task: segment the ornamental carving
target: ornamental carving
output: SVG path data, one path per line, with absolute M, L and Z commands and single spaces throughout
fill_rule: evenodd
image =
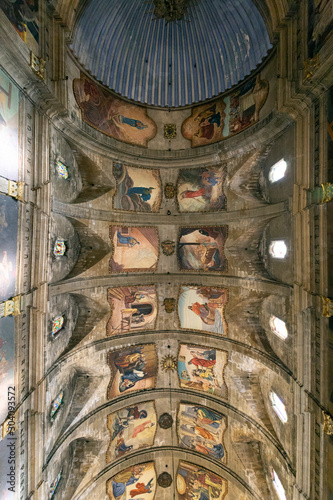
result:
M 174 298 L 165 298 L 163 302 L 163 304 L 165 308 L 165 312 L 168 313 L 172 313 L 175 309 L 176 299 Z
M 176 124 L 165 124 L 164 127 L 164 137 L 167 139 L 173 139 L 175 138 L 177 134 L 176 129 Z
M 157 482 L 160 487 L 165 488 L 170 487 L 172 483 L 172 478 L 170 474 L 166 472 L 162 472 L 158 477 Z
M 171 256 L 175 251 L 175 242 L 170 240 L 166 240 L 161 243 L 163 254 L 167 256 Z
M 167 413 L 163 413 L 160 417 L 158 422 L 160 427 L 163 429 L 167 429 L 172 427 L 173 423 L 173 419 L 171 415 Z
M 171 183 L 167 183 L 165 186 L 164 190 L 165 198 L 168 199 L 172 199 L 175 197 L 176 193 L 176 187 Z

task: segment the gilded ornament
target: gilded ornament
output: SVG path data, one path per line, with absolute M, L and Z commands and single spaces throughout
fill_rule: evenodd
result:
M 176 193 L 176 187 L 171 183 L 167 183 L 165 186 L 164 190 L 165 198 L 167 199 L 171 199 L 175 197 Z
M 330 317 L 333 316 L 333 303 L 329 298 L 325 297 L 322 296 L 322 316 L 326 317 Z
M 323 204 L 333 200 L 333 183 L 327 183 L 329 182 L 321 184 L 323 192 L 322 197 L 321 203 Z
M 328 435 L 333 435 L 333 420 L 331 415 L 323 411 L 322 410 L 323 420 L 324 418 L 323 427 L 324 433 Z
M 165 124 L 164 127 L 164 137 L 167 139 L 173 139 L 175 138 L 177 134 L 176 129 L 176 124 Z
M 319 54 L 316 54 L 316 56 L 312 58 L 310 58 L 304 61 L 304 74 L 303 81 L 310 81 L 313 76 L 315 72 L 320 65 L 319 58 Z
M 163 254 L 167 256 L 171 256 L 175 251 L 175 242 L 170 240 L 166 240 L 161 243 Z
M 30 66 L 33 71 L 40 79 L 45 80 L 45 71 L 46 61 L 41 58 L 37 56 L 31 51 L 30 54 Z
M 165 311 L 168 313 L 172 313 L 175 309 L 176 299 L 174 298 L 165 298 L 163 302 L 164 308 L 165 306 Z
M 177 360 L 174 356 L 170 355 L 166 355 L 162 360 L 161 363 L 161 367 L 163 371 L 172 371 L 176 370 L 177 364 Z

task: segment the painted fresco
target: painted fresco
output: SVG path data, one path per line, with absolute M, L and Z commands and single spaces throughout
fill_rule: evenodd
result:
M 179 446 L 194 450 L 221 461 L 226 462 L 226 456 L 223 441 L 223 437 L 226 426 L 226 417 L 216 412 L 205 406 L 200 406 L 181 403 L 179 408 L 178 421 L 178 432 Z
M 0 7 L 4 12 L 7 17 L 12 24 L 22 40 L 36 53 L 38 48 L 39 36 L 38 6 L 38 0 L 0 0 Z
M 122 333 L 131 332 L 135 332 L 139 330 L 150 330 L 155 328 L 157 313 L 157 296 L 155 286 L 151 285 L 145 286 L 137 286 L 110 288 L 108 290 L 108 299 L 111 309 L 111 316 L 107 324 L 107 336 L 117 335 Z
M 18 180 L 18 158 L 19 154 L 18 141 L 19 104 L 19 92 L 17 88 L 5 74 L 4 72 L 0 70 L 0 149 L 1 153 L 0 162 L 0 175 L 8 179 L 14 180 Z
M 227 226 L 214 227 L 201 227 L 181 228 L 178 243 L 178 255 L 180 270 L 187 270 L 218 271 L 223 272 L 227 271 L 227 260 L 224 253 L 224 246 L 227 236 Z
M 143 344 L 108 353 L 108 362 L 111 372 L 111 380 L 108 389 L 108 399 L 133 391 L 152 388 L 155 386 L 158 364 L 155 344 Z
M 148 447 L 153 445 L 156 431 L 157 420 L 154 402 L 152 401 L 128 407 L 108 415 L 107 424 L 110 433 L 111 441 L 106 456 L 107 463 L 123 456 L 129 452 Z
M 111 479 L 107 481 L 107 493 L 110 500 L 129 500 L 133 499 L 140 500 L 153 500 L 154 498 L 156 487 L 156 474 L 154 464 L 154 462 L 149 462 L 147 463 L 139 464 L 123 470 Z
M 115 273 L 131 271 L 156 271 L 159 252 L 159 245 L 158 232 L 156 228 L 146 227 L 110 226 L 110 238 L 112 242 L 113 250 L 113 254 L 110 260 L 110 272 Z
M 186 462 L 180 461 L 177 474 L 177 490 L 179 500 L 223 500 L 228 492 L 228 484 L 226 480 L 199 466 Z
M 224 288 L 213 288 L 204 286 L 188 285 L 181 285 L 178 303 L 178 312 L 181 328 L 185 329 L 198 330 L 217 333 L 227 336 L 228 330 L 224 312 L 225 306 L 228 300 L 228 290 Z
M 205 167 L 190 169 L 181 169 L 179 175 L 177 185 L 177 197 L 178 207 L 180 212 L 200 212 L 217 211 L 226 209 L 226 198 L 223 190 L 223 186 L 227 172 L 226 165 L 216 165 L 218 166 Z
M 162 194 L 161 183 L 158 169 L 149 169 L 133 167 L 115 163 L 113 167 L 113 173 L 117 182 L 117 189 L 113 199 L 113 205 L 115 209 L 139 212 L 158 212 L 161 204 Z
M 269 85 L 267 80 L 260 80 L 260 74 L 257 77 L 251 80 L 227 96 L 206 104 L 192 108 L 192 115 L 183 122 L 182 127 L 182 133 L 185 138 L 191 140 L 191 146 L 193 147 L 215 143 L 244 130 L 259 120 L 259 112 L 266 100 L 268 93 Z
M 8 401 L 7 399 L 8 387 L 14 386 L 14 372 L 15 350 L 15 346 L 14 342 L 15 336 L 15 321 L 13 317 L 10 316 L 6 317 L 0 318 L 0 389 L 2 397 L 1 396 L 0 413 L 0 421 L 2 424 L 8 413 Z
M 136 145 L 147 147 L 147 143 L 157 134 L 157 127 L 154 121 L 148 116 L 145 108 L 131 104 L 118 98 L 113 96 L 110 92 L 82 74 L 80 79 L 74 79 L 73 84 L 75 98 L 81 110 L 83 121 L 105 134 L 120 141 Z
M 192 345 L 181 344 L 178 359 L 178 373 L 181 387 L 198 390 L 226 398 L 227 396 L 227 387 L 224 378 L 224 370 L 228 362 L 228 352 L 220 350 Z
M 0 276 L 0 302 L 15 295 L 16 264 L 17 254 L 17 239 L 18 217 L 18 205 L 17 201 L 7 196 L 0 194 Z

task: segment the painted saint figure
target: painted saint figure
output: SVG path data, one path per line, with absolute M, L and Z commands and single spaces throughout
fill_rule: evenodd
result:
M 207 170 L 202 173 L 201 177 L 201 181 L 202 187 L 196 190 L 186 190 L 180 193 L 181 199 L 188 198 L 196 198 L 202 196 L 205 198 L 210 199 L 212 191 L 212 187 L 217 185 L 220 179 L 214 171 L 210 170 Z
M 152 190 L 156 188 L 152 187 L 148 187 L 150 188 L 142 187 L 132 187 L 128 189 L 126 194 L 131 197 L 133 196 L 131 195 L 139 195 L 143 201 L 147 201 L 150 200 L 151 196 Z
M 125 245 L 129 247 L 132 247 L 136 245 L 140 245 L 140 242 L 133 237 L 129 236 L 122 235 L 118 229 L 117 234 L 117 240 L 119 244 Z

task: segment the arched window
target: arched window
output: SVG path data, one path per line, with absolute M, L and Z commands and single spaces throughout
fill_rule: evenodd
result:
M 271 391 L 270 393 L 270 397 L 273 409 L 279 418 L 283 423 L 287 423 L 288 417 L 286 411 L 285 406 L 282 401 L 277 395 L 275 392 Z
M 273 241 L 272 241 L 269 247 L 269 252 L 272 257 L 278 259 L 284 259 L 287 253 L 287 247 L 284 241 L 285 240 L 275 240 Z
M 66 251 L 66 245 L 64 240 L 59 238 L 58 238 L 55 243 L 54 248 L 54 255 L 58 257 L 59 256 L 64 256 L 64 255 Z
M 66 165 L 59 160 L 56 163 L 56 164 L 58 175 L 65 179 L 68 179 L 68 171 Z
M 274 469 L 271 469 L 271 473 L 273 485 L 275 489 L 280 500 L 287 500 L 286 497 L 285 490 L 279 478 Z
M 270 318 L 269 322 L 270 326 L 272 332 L 279 337 L 284 340 L 288 337 L 288 331 L 286 327 L 286 323 L 277 317 L 273 315 Z
M 285 173 L 287 168 L 287 164 L 285 160 L 281 158 L 281 160 L 274 164 L 270 169 L 268 176 L 270 182 L 273 183 L 281 179 L 285 176 Z
M 54 336 L 60 331 L 63 326 L 64 322 L 64 318 L 63 316 L 59 316 L 55 318 L 54 319 L 52 323 L 52 336 Z
M 54 400 L 51 405 L 51 409 L 50 414 L 51 419 L 54 419 L 59 409 L 63 402 L 63 391 L 61 391 Z
M 50 496 L 51 500 L 53 498 L 55 494 L 62 477 L 63 469 L 61 469 L 58 474 L 54 481 L 53 482 L 50 487 Z

